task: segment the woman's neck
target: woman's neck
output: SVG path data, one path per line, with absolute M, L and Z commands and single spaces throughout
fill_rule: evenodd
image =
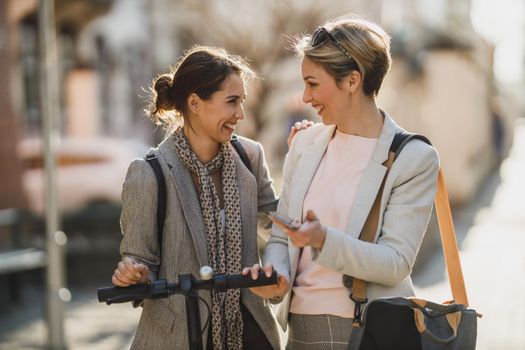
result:
M 361 103 L 353 103 L 351 107 L 342 119 L 342 120 L 336 123 L 337 130 L 343 133 L 370 138 L 378 138 L 383 128 L 384 118 L 375 103 L 375 98 Z
M 183 127 L 183 131 L 189 143 L 192 150 L 201 163 L 205 164 L 207 163 L 216 156 L 219 150 L 219 143 L 211 138 L 207 137 L 200 136 L 190 128 L 185 126 Z

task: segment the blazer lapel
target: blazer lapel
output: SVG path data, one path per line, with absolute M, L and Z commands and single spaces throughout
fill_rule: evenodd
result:
M 322 159 L 335 130 L 335 126 L 329 126 L 314 138 L 311 144 L 304 147 L 298 160 L 292 181 L 293 186 L 290 193 L 289 216 L 293 218 L 302 220 L 303 216 L 303 206 L 304 198 Z M 299 259 L 300 249 L 294 247 L 290 241 L 288 245 L 292 275 L 291 278 L 294 279 Z
M 363 175 L 361 182 L 358 187 L 352 208 L 349 214 L 347 227 L 346 231 L 353 237 L 359 237 L 362 228 L 376 197 L 380 186 L 386 172 L 386 168 L 383 164 L 388 157 L 389 148 L 394 137 L 397 127 L 396 125 L 385 112 L 382 111 L 384 118 L 384 124 L 376 146 L 373 152 L 372 157 Z
M 292 181 L 293 186 L 290 195 L 291 200 L 289 206 L 289 216 L 296 219 L 302 219 L 304 198 L 322 159 L 335 130 L 335 126 L 329 126 L 313 139 L 312 143 L 304 147 L 298 160 Z
M 199 200 L 192 181 L 190 173 L 178 158 L 173 139 L 173 137 L 169 137 L 163 143 L 159 149 L 171 170 L 171 178 L 175 186 L 179 202 L 183 210 L 184 217 L 192 236 L 200 266 L 209 265 L 207 250 L 207 242 L 205 226 Z
M 257 256 L 257 240 L 252 238 L 253 236 L 249 234 L 256 225 L 256 216 L 258 209 L 256 206 L 257 202 L 257 183 L 255 177 L 244 164 L 233 146 L 229 146 L 233 155 L 235 163 L 237 179 L 237 184 L 239 191 L 242 227 L 242 256 L 243 266 L 251 262 L 248 257 Z

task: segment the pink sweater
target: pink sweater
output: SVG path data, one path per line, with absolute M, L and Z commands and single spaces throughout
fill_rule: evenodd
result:
M 342 230 L 345 230 L 357 189 L 378 140 L 346 134 L 336 131 L 330 142 L 307 192 L 303 205 L 303 218 L 309 208 L 315 211 L 322 224 Z M 326 268 L 312 261 L 310 247 L 305 247 L 301 255 L 293 288 L 293 295 L 290 307 L 290 312 L 298 314 L 329 314 L 349 318 L 353 317 L 353 305 L 349 300 L 348 291 L 342 283 L 342 274 Z

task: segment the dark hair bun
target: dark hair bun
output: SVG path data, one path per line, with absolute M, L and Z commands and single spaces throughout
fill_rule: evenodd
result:
M 157 95 L 156 100 L 156 106 L 157 110 L 162 110 L 166 111 L 174 109 L 173 100 L 171 97 L 171 95 L 173 80 L 172 76 L 168 74 L 163 74 L 157 78 L 154 84 L 154 89 Z

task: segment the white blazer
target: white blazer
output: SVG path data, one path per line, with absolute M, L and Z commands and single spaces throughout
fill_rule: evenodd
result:
M 384 124 L 376 146 L 358 188 L 352 209 L 349 213 L 348 225 L 344 231 L 328 227 L 325 242 L 321 251 L 312 248 L 313 260 L 326 268 L 367 281 L 368 300 L 391 296 L 410 296 L 414 295 L 410 274 L 428 223 L 436 190 L 436 185 L 439 162 L 437 153 L 434 148 L 419 140 L 409 142 L 394 163 L 386 180 L 380 208 L 380 215 L 376 237 L 376 244 L 360 241 L 358 237 L 374 201 L 386 170 L 382 164 L 388 157 L 389 148 L 396 133 L 403 130 L 385 113 Z M 329 126 L 318 124 L 297 134 L 292 143 L 285 160 L 283 172 L 283 185 L 278 207 L 278 211 L 296 219 L 302 219 L 304 198 L 335 130 L 335 126 Z M 299 260 L 299 249 L 293 246 L 286 235 L 275 224 L 265 250 L 264 263 L 272 263 L 277 272 L 288 277 L 293 285 Z M 278 306 L 277 317 L 282 329 L 286 330 L 291 294 L 291 287 Z

